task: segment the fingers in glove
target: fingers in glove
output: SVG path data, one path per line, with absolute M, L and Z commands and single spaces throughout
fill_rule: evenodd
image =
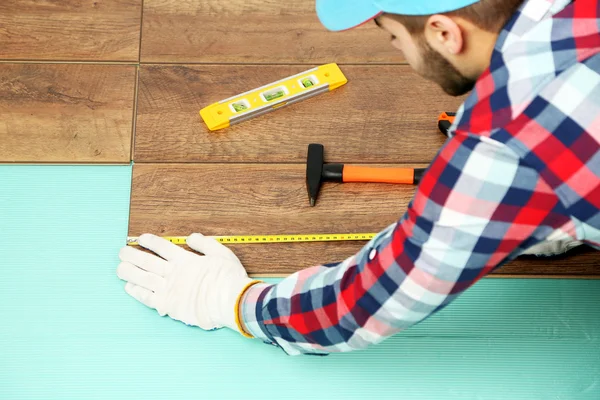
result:
M 151 234 L 143 234 L 138 238 L 138 242 L 141 246 L 154 252 L 159 255 L 166 260 L 170 261 L 175 259 L 179 257 L 183 254 L 185 254 L 185 250 L 165 239 L 161 237 Z
M 156 301 L 157 297 L 153 292 L 140 286 L 138 286 L 130 282 L 125 285 L 125 291 L 132 297 L 148 307 L 156 309 Z
M 165 276 L 170 271 L 171 267 L 168 262 L 163 259 L 152 254 L 147 253 L 129 246 L 122 248 L 119 254 L 120 261 L 128 262 L 144 270 L 161 276 Z
M 229 249 L 223 245 L 213 238 L 207 237 L 198 233 L 194 233 L 186 239 L 186 241 L 189 247 L 199 252 L 208 256 L 218 256 L 220 257 L 238 260 L 234 253 Z
M 145 271 L 128 262 L 121 262 L 117 269 L 117 276 L 121 279 L 154 292 L 161 290 L 164 284 L 164 279 L 156 274 Z

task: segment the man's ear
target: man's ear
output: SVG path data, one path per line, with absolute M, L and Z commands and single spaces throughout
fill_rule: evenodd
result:
M 425 27 L 425 36 L 429 41 L 431 46 L 440 52 L 445 51 L 450 54 L 455 55 L 461 53 L 464 49 L 463 33 L 460 26 L 452 19 L 444 15 L 436 14 L 428 18 Z

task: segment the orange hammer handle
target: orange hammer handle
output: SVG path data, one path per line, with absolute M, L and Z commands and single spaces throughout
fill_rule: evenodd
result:
M 408 184 L 413 184 L 415 174 L 413 168 L 386 168 L 364 167 L 348 165 L 344 165 L 343 172 L 343 182 L 368 182 L 385 183 Z

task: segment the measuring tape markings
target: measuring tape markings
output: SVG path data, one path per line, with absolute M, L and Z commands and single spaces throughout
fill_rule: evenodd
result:
M 375 237 L 376 233 L 353 233 L 349 234 L 304 234 L 282 235 L 247 235 L 225 236 L 209 236 L 221 243 L 226 244 L 246 244 L 269 243 L 290 243 L 313 242 L 348 241 L 368 241 Z M 175 244 L 186 244 L 187 236 L 164 236 L 163 238 Z M 137 236 L 131 236 L 127 238 L 127 245 L 139 245 Z

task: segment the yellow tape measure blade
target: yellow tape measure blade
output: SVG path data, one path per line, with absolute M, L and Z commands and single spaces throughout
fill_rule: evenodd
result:
M 278 235 L 246 235 L 224 236 L 210 236 L 222 244 L 240 244 L 273 243 L 291 243 L 314 242 L 339 241 L 367 241 L 375 237 L 376 233 L 348 233 L 344 234 L 300 234 Z M 181 245 L 186 243 L 187 236 L 164 236 L 163 238 L 175 244 Z M 127 238 L 127 245 L 138 245 L 138 237 L 132 236 Z

